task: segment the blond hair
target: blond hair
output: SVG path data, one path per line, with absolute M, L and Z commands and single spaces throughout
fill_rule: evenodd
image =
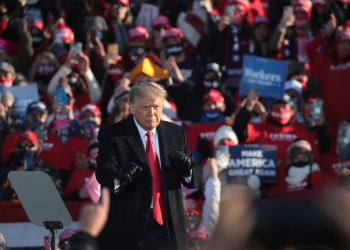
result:
M 163 100 L 165 100 L 167 93 L 163 86 L 153 82 L 144 82 L 134 86 L 130 89 L 129 98 L 129 103 L 133 104 L 135 103 L 135 99 L 136 97 L 141 98 L 149 98 L 153 100 L 160 98 Z
M 29 81 L 32 82 L 35 80 L 35 75 L 37 72 L 39 65 L 40 64 L 42 59 L 45 59 L 51 63 L 54 67 L 56 71 L 60 68 L 60 64 L 58 60 L 53 53 L 49 52 L 50 51 L 46 51 L 41 53 L 36 57 L 36 58 L 33 63 L 32 66 L 29 71 L 28 76 Z

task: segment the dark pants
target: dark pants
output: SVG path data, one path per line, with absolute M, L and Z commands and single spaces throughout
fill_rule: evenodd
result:
M 151 209 L 150 211 L 146 229 L 144 241 L 143 245 L 142 250 L 177 250 L 174 234 L 171 229 L 168 235 L 168 231 L 167 224 L 166 220 L 162 226 L 160 225 L 154 220 L 153 215 L 153 210 Z

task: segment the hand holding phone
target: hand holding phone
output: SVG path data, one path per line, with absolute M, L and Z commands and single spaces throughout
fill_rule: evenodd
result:
M 33 170 L 33 162 L 34 162 L 32 153 L 30 152 L 26 152 L 24 155 L 23 162 L 24 160 L 24 169 L 27 170 Z
M 67 95 L 64 89 L 60 87 L 56 89 L 55 94 L 57 102 L 57 107 L 63 107 L 67 105 Z
M 115 64 L 118 60 L 119 50 L 118 44 L 109 44 L 107 50 L 108 48 L 108 53 L 111 58 L 114 62 Z
M 322 110 L 323 102 L 320 100 L 313 103 L 313 119 L 315 120 L 319 120 L 321 118 Z

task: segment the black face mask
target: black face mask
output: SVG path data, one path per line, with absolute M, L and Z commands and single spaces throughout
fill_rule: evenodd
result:
M 292 165 L 296 167 L 304 167 L 310 164 L 310 162 L 308 161 L 300 161 L 296 162 L 293 162 Z
M 187 228 L 190 232 L 191 231 L 196 228 L 199 223 L 199 221 L 193 220 L 190 220 L 186 221 L 186 230 Z
M 177 56 L 181 54 L 184 50 L 184 44 L 182 40 L 180 43 L 173 45 L 169 45 L 166 47 L 166 51 L 169 56 Z
M 44 35 L 42 31 L 34 30 L 32 32 L 31 30 L 31 35 L 32 39 L 33 47 L 40 47 L 43 43 L 44 39 Z
M 135 55 L 137 56 L 141 56 L 146 51 L 144 46 L 137 46 L 133 47 L 130 47 L 130 52 Z
M 88 165 L 88 169 L 91 170 L 95 171 L 97 169 L 97 165 L 91 164 L 89 161 Z

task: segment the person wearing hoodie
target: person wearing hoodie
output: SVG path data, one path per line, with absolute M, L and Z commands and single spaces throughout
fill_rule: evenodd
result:
M 313 153 L 317 163 L 320 159 L 319 151 L 315 144 L 315 139 L 309 131 L 305 129 L 303 125 L 295 121 L 294 116 L 294 112 L 290 96 L 288 94 L 284 94 L 283 98 L 277 99 L 270 108 L 266 119 L 264 122 L 256 124 L 249 122 L 252 112 L 254 106 L 259 97 L 256 92 L 256 87 L 250 90 L 247 96 L 247 102 L 245 106 L 239 110 L 233 125 L 233 130 L 235 131 L 240 142 L 245 143 L 275 145 L 277 148 L 278 169 L 277 174 L 277 185 L 283 181 L 286 175 L 285 169 L 283 166 L 284 162 L 288 159 L 288 155 L 285 149 L 289 147 L 297 138 L 308 141 L 312 145 Z M 267 192 L 270 190 L 264 190 Z
M 320 199 L 324 198 L 324 191 L 327 189 L 334 188 L 338 186 L 336 179 L 332 178 L 332 176 L 321 170 L 320 166 L 315 161 L 314 156 L 312 153 L 312 148 L 310 143 L 304 140 L 300 140 L 293 143 L 287 150 L 289 157 L 285 164 L 285 167 L 287 172 L 287 176 L 281 190 L 283 197 L 297 199 Z
M 222 94 L 218 90 L 212 89 L 202 97 L 202 104 L 203 114 L 199 123 L 189 128 L 186 132 L 187 141 L 190 149 L 192 151 L 196 161 L 201 165 L 202 160 L 206 158 L 212 157 L 212 152 L 214 148 L 214 140 L 215 134 L 218 128 L 222 126 L 227 124 L 223 113 L 226 107 L 224 101 Z

